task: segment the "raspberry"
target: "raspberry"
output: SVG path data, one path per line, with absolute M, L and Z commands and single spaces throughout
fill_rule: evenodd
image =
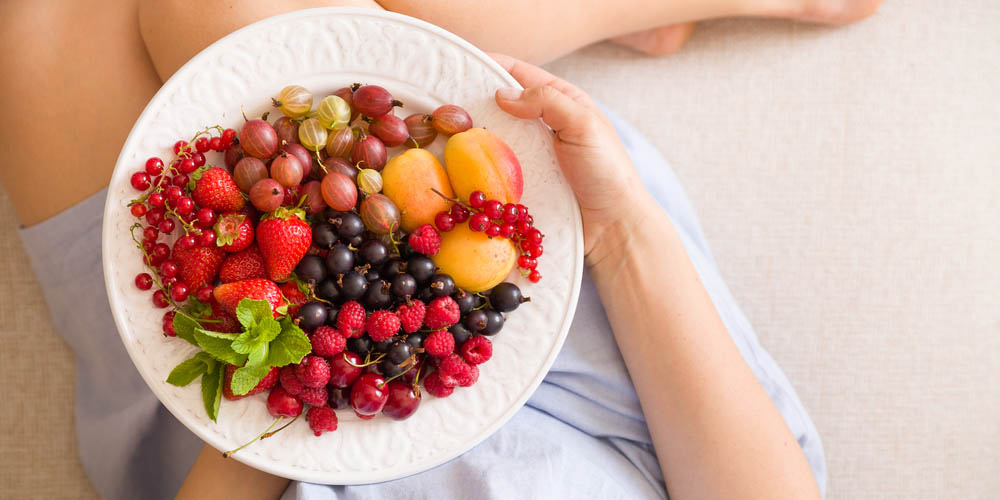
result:
M 461 347 L 460 352 L 464 360 L 471 365 L 477 365 L 488 361 L 492 355 L 492 343 L 486 336 L 476 336 L 471 338 Z
M 319 356 L 313 355 L 307 355 L 295 369 L 295 374 L 300 381 L 307 387 L 320 388 L 326 385 L 330 378 L 330 369 L 329 365 L 325 359 Z
M 438 330 L 428 335 L 424 341 L 424 348 L 426 353 L 433 356 L 442 357 L 452 353 L 455 347 L 454 336 L 446 330 Z
M 448 386 L 444 385 L 439 377 L 438 372 L 434 372 L 426 377 L 423 382 L 425 390 L 430 394 L 438 398 L 442 398 L 450 396 L 454 390 L 453 386 Z
M 424 224 L 412 232 L 408 239 L 409 244 L 415 251 L 425 255 L 431 256 L 436 254 L 440 249 L 442 238 L 436 229 L 431 224 Z
M 337 317 L 337 329 L 347 338 L 355 338 L 359 337 L 364 333 L 365 321 L 365 310 L 357 301 L 349 301 L 342 305 Z
M 449 296 L 445 296 L 434 299 L 428 306 L 424 320 L 424 326 L 432 330 L 437 330 L 447 328 L 457 323 L 460 318 L 460 312 L 459 307 L 455 300 Z
M 474 384 L 478 380 L 479 376 L 479 371 L 478 366 L 474 365 L 467 365 L 467 369 L 465 370 L 456 378 L 459 386 L 464 387 L 468 387 Z
M 272 367 L 268 373 L 257 385 L 244 395 L 236 395 L 232 392 L 231 385 L 233 374 L 239 367 L 227 363 L 224 376 L 223 393 L 225 398 L 229 400 L 237 400 L 268 391 L 276 385 L 278 380 L 278 372 L 277 368 Z
M 319 436 L 324 432 L 331 432 L 337 430 L 338 419 L 334 410 L 327 406 L 309 408 L 307 415 L 309 425 L 315 436 Z
M 267 408 L 270 414 L 275 417 L 296 417 L 302 412 L 303 404 L 299 398 L 290 394 L 282 387 L 278 386 L 273 388 L 269 394 L 267 400 Z
M 453 387 L 458 384 L 459 379 L 465 376 L 469 369 L 469 365 L 457 353 L 453 353 L 446 356 L 441 360 L 437 374 L 440 379 L 441 383 L 447 386 Z
M 420 329 L 425 318 L 426 310 L 424 303 L 419 300 L 412 300 L 409 303 L 399 306 L 396 313 L 400 320 L 402 329 L 407 333 L 413 333 Z
M 299 398 L 305 403 L 311 406 L 316 407 L 324 406 L 327 402 L 328 398 L 328 393 L 325 387 L 313 388 L 307 387 L 299 394 Z
M 343 352 L 346 346 L 346 339 L 336 330 L 328 326 L 321 326 L 315 330 L 311 338 L 312 348 L 312 352 L 317 355 L 325 357 L 329 357 Z
M 295 366 L 291 365 L 284 366 L 286 367 L 281 368 L 279 376 L 281 386 L 291 395 L 299 395 L 305 388 L 304 384 L 301 382 L 295 374 Z
M 366 329 L 370 337 L 377 342 L 387 340 L 395 335 L 400 330 L 400 318 L 390 311 L 382 310 L 373 312 L 366 322 Z

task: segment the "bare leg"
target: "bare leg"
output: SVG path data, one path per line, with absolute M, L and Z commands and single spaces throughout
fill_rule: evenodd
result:
M 30 225 L 56 214 L 106 186 L 119 151 L 136 117 L 160 85 L 140 36 L 137 23 L 137 1 L 103 0 L 80 2 L 9 0 L 0 4 L 0 66 L 5 68 L 4 78 L 0 78 L 0 107 L 8 111 L 8 118 L 0 122 L 0 146 L 5 156 L 0 178 L 23 224 Z

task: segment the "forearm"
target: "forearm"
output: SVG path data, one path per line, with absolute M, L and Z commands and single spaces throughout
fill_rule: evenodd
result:
M 637 391 L 672 498 L 818 498 L 818 490 L 802 451 L 771 401 L 742 358 L 715 309 L 666 214 L 650 200 L 623 216 L 623 221 L 603 232 L 600 243 L 588 257 L 591 274 L 599 291 L 621 351 Z
M 248 500 L 274 500 L 280 498 L 289 483 L 288 479 L 274 476 L 252 468 L 231 458 L 223 458 L 222 453 L 205 444 L 177 495 L 174 500 L 191 500 L 207 498 L 236 498 Z

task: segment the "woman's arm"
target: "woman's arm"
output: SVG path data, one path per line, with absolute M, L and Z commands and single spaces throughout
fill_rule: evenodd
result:
M 501 56 L 494 56 L 528 91 L 498 91 L 497 102 L 506 111 L 521 118 L 541 118 L 556 131 L 556 149 L 562 168 L 577 195 L 583 213 L 587 264 L 606 310 L 618 344 L 638 394 L 671 497 L 682 498 L 819 498 L 819 490 L 801 449 L 768 396 L 742 358 L 708 296 L 669 219 L 641 185 L 628 157 L 607 120 L 581 90 L 531 65 Z
M 290 480 L 259 471 L 230 458 L 223 458 L 222 453 L 205 444 L 174 500 L 185 500 L 235 498 L 246 500 L 273 500 L 281 497 Z

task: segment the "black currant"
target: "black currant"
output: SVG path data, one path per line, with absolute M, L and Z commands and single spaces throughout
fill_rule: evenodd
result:
M 414 254 L 407 260 L 406 272 L 412 276 L 418 284 L 426 284 L 432 277 L 437 269 L 432 260 L 424 255 Z
M 335 328 L 337 328 L 336 322 L 336 318 L 339 311 L 337 307 L 329 305 L 326 305 L 327 312 L 327 316 L 326 325 Z
M 396 258 L 392 258 L 385 263 L 382 269 L 382 274 L 388 279 L 392 279 L 395 275 L 403 273 L 405 267 L 404 262 L 400 259 Z
M 459 288 L 452 296 L 458 305 L 461 314 L 464 315 L 472 311 L 478 304 L 478 297 Z
M 486 328 L 488 319 L 486 313 L 482 310 L 473 310 L 466 315 L 463 319 L 463 325 L 471 332 L 479 332 L 485 328 Z
M 440 297 L 451 295 L 455 291 L 456 287 L 454 281 L 451 276 L 441 273 L 433 275 L 428 285 L 434 295 Z
M 363 359 L 367 355 L 371 352 L 372 342 L 370 338 L 366 335 L 361 337 L 347 339 L 347 349 L 356 354 Z
M 398 274 L 392 279 L 391 286 L 392 295 L 402 298 L 411 296 L 415 294 L 417 289 L 417 283 L 413 276 L 409 274 Z
M 337 241 L 339 237 L 335 229 L 332 225 L 325 222 L 321 222 L 312 227 L 312 240 L 314 245 L 323 249 L 330 249 Z
M 356 214 L 352 212 L 346 212 L 341 214 L 337 217 L 332 219 L 338 233 L 341 238 L 350 239 L 361 235 L 365 228 L 362 219 Z
M 364 274 L 367 280 L 371 283 L 381 279 L 380 271 L 373 269 L 367 269 Z
M 349 404 L 349 397 L 351 388 L 341 388 L 330 386 L 328 388 L 329 392 L 328 403 L 331 408 L 338 409 L 348 408 Z
M 372 343 L 372 351 L 379 353 L 385 353 L 389 348 L 393 342 L 391 338 L 386 340 Z
M 499 312 L 509 312 L 517 309 L 520 304 L 530 300 L 523 297 L 519 288 L 514 283 L 504 282 L 495 286 L 490 293 L 489 300 L 491 306 Z
M 339 288 L 342 296 L 349 300 L 353 300 L 361 298 L 366 292 L 369 286 L 365 277 L 355 271 L 351 271 L 340 277 L 338 281 Z
M 377 309 L 385 309 L 391 306 L 392 302 L 392 297 L 390 294 L 390 285 L 384 281 L 381 280 L 370 283 L 362 301 L 365 308 L 370 310 Z
M 395 376 L 402 373 L 407 369 L 400 365 L 401 364 L 393 363 L 390 359 L 385 359 L 378 364 L 378 368 L 383 377 L 387 378 Z
M 419 348 L 423 346 L 424 336 L 420 332 L 415 332 L 408 335 L 405 340 L 407 344 L 414 348 Z
M 357 248 L 363 244 L 366 241 L 363 235 L 357 235 L 347 240 L 346 243 L 355 248 Z
M 305 330 L 310 331 L 324 325 L 328 318 L 328 312 L 326 307 L 323 303 L 314 301 L 303 304 L 296 313 L 296 321 L 299 327 Z
M 409 358 L 411 354 L 411 346 L 406 341 L 396 340 L 390 347 L 387 352 L 388 359 L 397 364 L 401 364 Z
M 473 334 L 466 328 L 465 328 L 461 322 L 451 326 L 448 331 L 452 334 L 455 342 L 455 348 L 457 349 L 469 339 Z
M 369 264 L 374 268 L 383 264 L 389 257 L 389 249 L 385 244 L 377 240 L 368 240 L 361 244 L 358 250 L 358 256 L 361 262 Z
M 318 297 L 331 302 L 337 302 L 340 297 L 340 292 L 337 287 L 335 279 L 326 279 L 318 284 L 315 289 L 315 292 Z
M 296 276 L 303 281 L 314 284 L 321 282 L 326 278 L 327 272 L 326 266 L 323 258 L 318 255 L 305 255 L 296 267 L 295 272 Z
M 502 314 L 492 309 L 486 309 L 485 313 L 487 320 L 486 325 L 479 333 L 486 335 L 494 335 L 502 329 L 505 320 Z
M 428 305 L 432 300 L 433 301 L 435 297 L 432 292 L 430 288 L 425 287 L 418 290 L 415 298 Z
M 331 275 L 336 275 L 346 273 L 353 269 L 355 261 L 354 254 L 346 245 L 340 244 L 335 244 L 330 250 L 327 256 L 326 263 L 327 269 Z

